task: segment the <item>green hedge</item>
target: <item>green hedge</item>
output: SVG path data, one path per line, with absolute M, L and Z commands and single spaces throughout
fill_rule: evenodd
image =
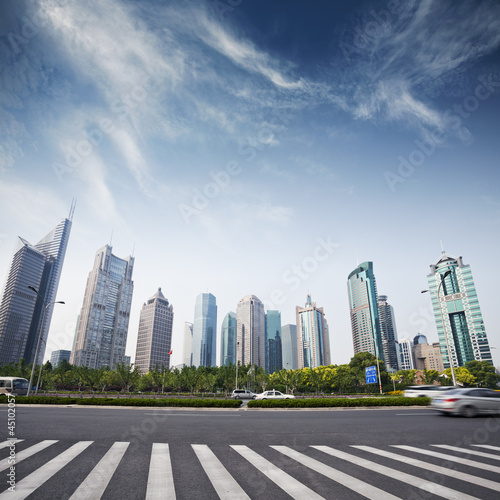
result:
M 249 401 L 247 406 L 250 408 L 307 408 L 330 407 L 364 407 L 387 406 L 425 406 L 430 404 L 431 399 L 427 397 L 412 398 L 400 397 L 380 397 L 376 398 L 318 398 L 296 399 L 272 400 L 257 400 Z
M 31 397 L 16 396 L 16 403 L 21 404 L 39 404 L 62 405 L 102 406 L 127 406 L 150 407 L 199 407 L 212 408 L 216 407 L 229 408 L 237 408 L 242 404 L 241 400 L 199 399 L 168 398 L 156 399 L 126 398 L 75 398 L 51 396 L 29 396 Z M 7 403 L 7 396 L 0 395 L 0 403 Z

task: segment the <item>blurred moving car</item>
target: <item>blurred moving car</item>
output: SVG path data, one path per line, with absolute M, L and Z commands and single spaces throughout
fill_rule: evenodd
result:
M 270 390 L 258 395 L 254 398 L 257 400 L 276 399 L 295 399 L 295 395 L 284 394 L 279 391 L 274 390 Z
M 427 397 L 434 398 L 440 395 L 445 391 L 457 389 L 457 387 L 453 386 L 422 385 L 415 386 L 409 386 L 404 392 L 404 397 Z
M 478 388 L 463 388 L 445 392 L 433 399 L 431 403 L 431 408 L 443 414 L 449 415 L 456 414 L 467 417 L 473 417 L 480 414 L 491 414 L 500 415 L 500 392 L 488 389 Z
M 236 399 L 255 399 L 256 395 L 252 392 L 248 390 L 240 389 L 235 389 L 232 393 L 231 398 Z

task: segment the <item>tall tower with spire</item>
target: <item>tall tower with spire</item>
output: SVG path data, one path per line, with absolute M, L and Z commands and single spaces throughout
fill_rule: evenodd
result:
M 437 262 L 430 266 L 431 273 L 427 276 L 444 365 L 445 369 L 451 364 L 455 367 L 463 366 L 469 361 L 475 360 L 493 363 L 475 286 L 471 271 L 470 266 L 463 263 L 462 257 L 455 257 L 448 254 L 442 249 L 441 255 Z

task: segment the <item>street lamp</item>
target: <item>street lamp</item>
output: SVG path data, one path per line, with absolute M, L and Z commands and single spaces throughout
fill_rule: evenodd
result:
M 28 288 L 36 293 L 37 295 L 42 301 L 44 305 L 44 309 L 42 317 L 42 321 L 40 327 L 40 331 L 38 336 L 34 358 L 28 387 L 27 396 L 30 395 L 34 373 L 42 336 L 42 331 L 44 323 L 45 315 L 48 308 L 52 305 L 57 303 L 60 304 L 66 304 L 62 301 L 56 301 L 46 304 L 44 299 L 39 293 L 33 286 L 29 285 Z M 41 376 L 42 366 L 41 364 L 39 375 L 36 392 L 38 391 L 38 386 L 40 382 Z
M 447 331 L 442 308 L 439 299 L 439 293 L 445 278 L 453 272 L 451 270 L 447 270 L 441 278 L 440 283 L 437 290 L 437 294 L 432 290 L 422 290 L 421 293 L 425 293 L 427 292 L 435 294 L 438 301 L 438 305 L 440 310 L 446 344 L 448 355 L 451 372 L 453 381 L 453 385 L 456 386 L 457 384 L 455 373 L 453 365 L 453 361 L 451 357 L 451 354 Z
M 238 389 L 238 364 L 239 360 L 237 359 L 236 360 L 236 389 Z M 237 342 L 237 347 L 236 352 L 238 356 L 238 350 L 240 342 Z M 237 356 L 235 357 L 237 358 Z

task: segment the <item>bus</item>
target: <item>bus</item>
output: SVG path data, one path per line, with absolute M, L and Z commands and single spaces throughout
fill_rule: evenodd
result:
M 18 377 L 0 377 L 0 394 L 26 395 L 28 391 L 29 383 L 27 379 Z

